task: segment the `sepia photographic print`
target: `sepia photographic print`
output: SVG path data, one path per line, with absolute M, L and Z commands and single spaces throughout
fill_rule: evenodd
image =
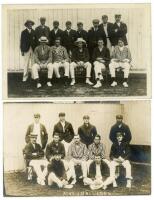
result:
M 4 125 L 3 146 L 4 192 L 4 196 L 36 197 L 45 196 L 77 196 L 132 195 L 151 195 L 151 131 L 150 114 L 151 110 L 150 101 L 142 100 L 138 101 L 121 101 L 90 103 L 50 103 L 35 103 L 4 103 Z
M 103 97 L 115 99 L 118 97 L 146 97 L 151 97 L 151 9 L 150 4 L 70 4 L 61 5 L 52 4 L 48 5 L 3 5 L 3 10 L 2 22 L 4 26 L 3 30 L 3 99 L 26 98 L 64 98 L 71 98 L 100 99 Z

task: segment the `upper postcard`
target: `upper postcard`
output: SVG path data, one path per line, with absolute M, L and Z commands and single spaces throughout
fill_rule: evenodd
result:
M 40 99 L 44 100 L 49 99 L 59 100 L 63 99 L 80 100 L 94 100 L 129 98 L 151 98 L 151 4 L 72 4 L 74 5 L 67 4 L 61 5 L 51 4 L 49 5 L 3 5 L 3 18 L 2 22 L 3 48 L 3 99 Z

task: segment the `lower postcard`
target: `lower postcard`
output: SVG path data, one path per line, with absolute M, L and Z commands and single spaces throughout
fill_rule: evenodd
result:
M 151 195 L 151 111 L 150 101 L 140 101 L 122 101 L 86 103 L 73 102 L 65 103 L 4 103 L 4 119 L 3 123 L 4 131 L 3 142 L 4 196 L 36 197 L 43 196 L 78 196 L 131 195 Z

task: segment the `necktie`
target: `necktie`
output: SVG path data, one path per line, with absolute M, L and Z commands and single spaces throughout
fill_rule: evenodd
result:
M 42 46 L 42 54 L 44 54 L 44 46 Z

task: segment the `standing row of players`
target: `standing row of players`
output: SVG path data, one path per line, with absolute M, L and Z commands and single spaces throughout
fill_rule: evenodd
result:
M 87 115 L 83 117 L 84 123 L 78 130 L 78 134 L 74 134 L 73 128 L 71 124 L 65 120 L 65 113 L 60 113 L 59 115 L 60 121 L 54 126 L 53 139 L 49 144 L 47 144 L 48 136 L 45 126 L 39 122 L 40 116 L 39 114 L 34 114 L 35 122 L 29 126 L 26 135 L 26 140 L 27 144 L 24 149 L 25 158 L 27 162 L 27 166 L 32 167 L 36 173 L 37 177 L 37 183 L 43 185 L 47 184 L 50 185 L 56 184 L 60 188 L 71 188 L 76 182 L 76 173 L 75 168 L 81 165 L 82 175 L 84 185 L 89 185 L 91 189 L 97 189 L 101 188 L 106 189 L 108 185 L 113 184 L 114 187 L 117 187 L 116 178 L 116 167 L 121 164 L 126 170 L 127 187 L 131 188 L 131 182 L 132 178 L 131 171 L 131 166 L 129 161 L 130 151 L 129 143 L 131 139 L 131 134 L 130 130 L 128 126 L 122 122 L 122 115 L 117 115 L 116 117 L 117 121 L 115 125 L 112 126 L 109 137 L 113 144 L 112 143 L 110 154 L 110 160 L 107 159 L 105 153 L 105 146 L 101 141 L 101 137 L 97 133 L 96 127 L 89 123 L 89 117 Z M 44 166 L 44 170 L 40 170 L 42 165 Z M 30 179 L 32 177 L 27 177 Z
M 112 84 L 110 85 L 114 87 L 118 84 L 115 78 L 115 70 L 118 68 L 122 68 L 124 71 L 124 79 L 123 83 L 124 87 L 128 87 L 127 81 L 129 73 L 131 59 L 130 50 L 124 46 L 128 45 L 126 35 L 127 31 L 127 27 L 125 23 L 121 22 L 121 15 L 115 15 L 115 24 L 108 22 L 108 16 L 104 15 L 103 14 L 102 19 L 103 23 L 99 24 L 99 20 L 93 20 L 93 26 L 87 33 L 83 28 L 83 23 L 77 23 L 78 28 L 77 32 L 71 28 L 72 24 L 69 20 L 66 23 L 66 30 L 62 31 L 59 27 L 59 22 L 54 20 L 53 24 L 54 28 L 50 31 L 49 27 L 45 26 L 46 18 L 40 18 L 41 25 L 36 28 L 35 31 L 32 28 L 34 22 L 28 19 L 25 23 L 26 28 L 21 34 L 21 41 L 20 45 L 21 51 L 25 61 L 24 66 L 23 81 L 26 81 L 28 77 L 28 68 L 30 61 L 33 66 L 32 76 L 37 82 L 37 88 L 41 87 L 39 80 L 38 71 L 45 66 L 48 70 L 48 80 L 47 85 L 51 87 L 52 86 L 51 82 L 53 71 L 55 71 L 56 77 L 60 79 L 59 71 L 59 67 L 62 66 L 65 68 L 65 75 L 66 80 L 69 76 L 69 62 L 71 62 L 70 71 L 71 78 L 72 80 L 71 85 L 75 85 L 74 68 L 83 65 L 86 69 L 86 83 L 93 85 L 89 80 L 91 76 L 91 64 L 94 64 L 95 76 L 97 84 L 93 87 L 101 87 L 101 82 L 103 79 L 101 72 L 109 64 L 110 60 L 110 55 L 112 51 L 113 53 L 112 58 L 110 66 L 110 71 L 112 79 Z M 49 49 L 48 45 L 52 47 L 53 52 L 49 54 Z M 115 46 L 119 47 L 113 52 Z M 87 45 L 87 50 L 82 47 Z M 60 41 L 54 41 L 58 38 L 60 38 Z M 68 57 L 65 51 L 66 48 L 68 55 Z M 37 49 L 34 48 L 37 46 Z M 48 66 L 52 64 L 52 66 Z

